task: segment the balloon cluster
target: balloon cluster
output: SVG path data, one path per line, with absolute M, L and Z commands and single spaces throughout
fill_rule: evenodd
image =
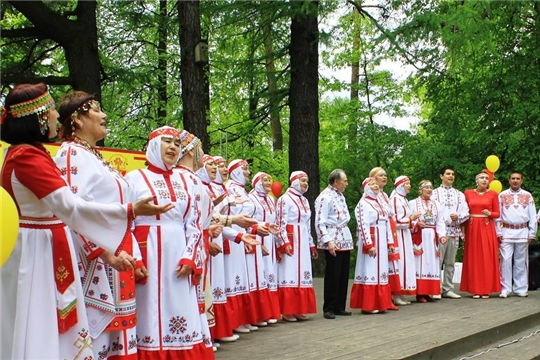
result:
M 499 193 L 502 191 L 502 184 L 499 180 L 495 180 L 494 177 L 494 173 L 498 170 L 500 165 L 500 161 L 498 157 L 494 155 L 491 155 L 486 158 L 486 162 L 487 172 L 489 176 L 490 183 L 489 184 L 489 189 Z
M 0 241 L 0 267 L 3 266 L 11 254 L 15 245 L 18 236 L 19 224 L 19 218 L 16 206 L 13 200 L 7 191 L 2 187 L 0 187 L 0 203 L 1 207 L 0 218 L 0 230 L 2 235 Z

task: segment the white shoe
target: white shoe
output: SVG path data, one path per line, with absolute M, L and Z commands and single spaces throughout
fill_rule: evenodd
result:
M 270 319 L 266 322 L 269 324 L 276 324 L 278 320 L 276 319 L 272 319 L 274 318 Z
M 457 299 L 461 298 L 462 297 L 451 290 L 442 294 L 442 295 L 444 298 Z
M 297 320 L 297 318 L 293 316 L 295 315 L 289 314 L 283 314 L 282 317 L 283 320 L 289 322 L 296 322 Z
M 239 326 L 238 328 L 234 329 L 235 332 L 240 333 L 250 333 L 250 329 L 244 325 Z
M 499 296 L 499 298 L 507 298 L 508 296 L 508 294 L 506 293 L 500 293 Z
M 393 296 L 393 303 L 398 306 L 402 306 L 407 305 L 405 301 L 399 296 Z
M 215 340 L 219 340 L 221 342 L 234 342 L 238 340 L 239 336 L 240 335 L 234 334 L 231 336 L 225 337 L 217 339 Z
M 524 293 L 515 293 L 516 296 L 521 297 L 528 297 L 528 293 L 526 292 Z
M 217 347 L 215 346 L 211 347 L 213 348 L 213 352 L 217 352 Z
M 259 328 L 256 326 L 249 324 L 244 324 L 246 325 L 242 325 L 251 331 L 257 331 Z
M 432 295 L 431 298 L 435 300 L 441 300 L 441 298 L 442 298 L 440 294 L 438 295 Z
M 260 327 L 264 327 L 268 325 L 269 324 L 265 321 L 260 321 L 256 323 L 256 326 Z
M 220 348 L 220 344 L 216 342 L 214 342 L 213 345 L 214 347 L 219 348 Z

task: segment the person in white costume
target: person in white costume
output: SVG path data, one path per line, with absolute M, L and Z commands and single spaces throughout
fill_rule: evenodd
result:
M 257 236 L 261 243 L 260 247 L 263 265 L 259 266 L 260 257 L 258 256 L 253 258 L 254 262 L 253 267 L 263 270 L 262 275 L 267 284 L 270 299 L 268 305 L 268 317 L 264 319 L 269 323 L 276 323 L 280 315 L 277 273 L 277 249 L 275 243 L 275 234 L 270 234 L 263 236 Z M 276 214 L 275 199 L 269 196 L 272 184 L 272 177 L 268 174 L 263 172 L 259 172 L 252 177 L 252 189 L 249 194 L 250 197 L 255 206 L 255 211 L 253 217 L 262 225 L 264 225 L 275 233 L 277 229 L 275 225 Z
M 196 359 L 213 359 L 214 356 L 207 319 L 199 312 L 197 284 L 201 277 L 204 259 L 202 234 L 196 190 L 188 187 L 189 181 L 184 174 L 172 170 L 180 155 L 180 132 L 172 127 L 165 126 L 155 130 L 150 134 L 146 152 L 148 168 L 131 171 L 126 177 L 132 188 L 134 196 L 154 196 L 156 203 L 171 202 L 175 204 L 175 208 L 166 214 L 159 216 L 136 218 L 134 232 L 139 243 L 148 275 L 145 282 L 137 285 L 137 310 L 139 320 L 137 326 L 138 351 L 140 360 L 169 358 Z
M 416 295 L 416 268 L 411 234 L 412 222 L 418 218 L 418 213 L 414 213 L 409 207 L 408 201 L 406 197 L 411 189 L 410 179 L 406 176 L 400 176 L 395 179 L 394 186 L 396 187 L 390 196 L 390 203 L 395 214 L 396 218 L 396 230 L 400 255 L 398 262 L 401 290 L 399 294 L 393 295 L 393 300 L 396 305 L 409 305 L 410 301 L 405 300 L 404 295 Z
M 509 177 L 510 188 L 499 193 L 500 212 L 500 216 L 496 221 L 496 226 L 497 234 L 500 244 L 500 255 L 501 291 L 499 297 L 504 298 L 513 292 L 516 296 L 523 297 L 528 296 L 528 270 L 529 266 L 528 245 L 536 239 L 537 225 L 535 202 L 531 194 L 522 188 L 523 182 L 523 174 L 517 171 L 513 171 Z
M 440 268 L 438 248 L 439 243 L 446 244 L 446 230 L 444 218 L 445 211 L 439 203 L 431 199 L 433 188 L 432 183 L 427 180 L 422 180 L 419 184 L 419 197 L 409 202 L 409 205 L 413 212 L 419 214 L 418 218 L 412 222 L 413 228 L 412 227 L 413 250 L 415 254 L 417 286 L 417 301 L 422 303 L 434 301 L 429 295 L 440 295 Z
M 309 182 L 308 175 L 302 171 L 293 171 L 290 176 L 290 186 L 278 200 L 276 206 L 277 210 L 276 221 L 280 231 L 277 237 L 277 244 L 280 256 L 278 267 L 278 291 L 282 316 L 284 320 L 290 322 L 309 319 L 307 313 L 316 313 L 316 300 L 313 285 L 313 277 L 311 259 L 316 259 L 318 255 L 311 233 L 311 210 L 308 200 L 302 195 L 308 190 Z
M 453 279 L 455 271 L 455 259 L 460 239 L 464 239 L 461 227 L 469 218 L 469 209 L 464 194 L 460 191 L 452 187 L 455 179 L 455 170 L 450 166 L 444 166 L 440 172 L 440 177 L 442 182 L 441 186 L 434 190 L 432 194 L 432 199 L 441 204 L 445 211 L 445 218 L 447 242 L 444 244 L 440 243 L 439 246 L 441 267 L 444 271 L 444 277 L 441 272 L 441 295 L 433 295 L 434 300 L 443 297 L 453 299 L 458 299 L 462 297 L 454 292 L 454 288 Z
M 368 177 L 362 183 L 364 192 L 355 209 L 355 215 L 357 223 L 358 252 L 357 256 L 353 286 L 351 290 L 350 303 L 351 308 L 361 309 L 363 314 L 372 314 L 383 313 L 395 306 L 392 302 L 391 291 L 388 274 L 388 251 L 393 245 L 388 208 L 380 199 L 379 193 L 380 189 L 376 178 Z
M 137 359 L 136 332 L 135 270 L 123 267 L 124 259 L 96 246 L 80 234 L 72 231 L 72 236 L 76 241 L 79 266 L 89 321 L 95 358 L 105 358 Z M 106 117 L 93 95 L 81 91 L 77 91 L 62 97 L 58 109 L 62 123 L 59 136 L 64 140 L 54 159 L 68 185 L 75 195 L 91 202 L 106 203 L 125 203 L 129 197 L 129 185 L 122 175 L 107 162 L 95 147 L 97 142 L 107 136 Z M 139 276 L 144 277 L 146 273 L 135 237 L 131 235 L 131 241 L 125 241 L 121 256 L 139 259 L 136 266 Z
M 350 216 L 346 201 L 343 194 L 348 184 L 348 180 L 344 170 L 336 169 L 329 174 L 327 187 L 320 193 L 315 202 L 315 227 L 318 239 L 318 248 L 324 251 L 326 261 L 324 281 L 324 294 L 323 317 L 327 319 L 334 319 L 336 315 L 341 316 L 350 316 L 352 312 L 346 311 L 346 303 L 348 287 L 350 256 L 353 245 L 352 235 L 348 225 Z
M 82 289 L 71 232 L 66 226 L 86 236 L 88 240 L 116 255 L 118 250 L 129 237 L 132 221 L 138 215 L 160 214 L 170 209 L 172 204 L 157 206 L 148 203 L 153 198 L 145 198 L 133 204 L 106 204 L 90 203 L 74 196 L 62 178 L 58 169 L 42 143 L 55 136 L 58 114 L 45 84 L 22 84 L 14 87 L 6 97 L 0 120 L 0 139 L 11 144 L 7 151 L 1 173 L 1 184 L 15 201 L 19 217 L 19 231 L 15 247 L 0 272 L 0 313 L 2 317 L 1 325 L 0 354 L 4 359 L 69 359 L 94 357 Z M 135 264 L 125 257 L 123 267 L 132 268 Z

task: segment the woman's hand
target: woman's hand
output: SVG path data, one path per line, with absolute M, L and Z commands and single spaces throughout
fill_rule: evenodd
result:
M 177 278 L 179 278 L 183 276 L 188 276 L 192 274 L 193 274 L 193 269 L 188 265 L 180 265 L 182 266 L 178 266 L 175 270 L 177 273 Z
M 276 224 L 270 223 L 268 227 L 268 231 L 272 234 L 277 235 L 275 234 L 279 234 L 280 230 L 278 226 Z
M 268 249 L 263 245 L 261 245 L 262 255 L 264 256 L 268 256 L 270 253 Z
M 138 281 L 139 281 L 149 276 L 146 266 L 143 266 L 136 269 L 135 270 L 135 280 Z
M 268 227 L 267 227 L 264 225 L 260 225 L 258 226 L 257 227 L 257 235 L 262 236 L 266 236 L 270 234 Z
M 149 216 L 161 214 L 166 212 L 174 208 L 174 204 L 170 203 L 165 205 L 156 205 L 152 203 L 155 199 L 155 197 L 149 197 L 143 198 L 138 200 L 137 202 L 133 203 L 133 211 L 135 216 Z
M 222 225 L 221 225 L 214 224 L 209 226 L 209 234 L 212 238 L 216 238 L 217 237 L 222 233 L 223 227 Z
M 99 256 L 105 262 L 116 270 L 119 271 L 123 271 L 130 270 L 134 269 L 135 265 L 135 259 L 126 252 L 122 250 L 117 256 L 107 251 L 103 251 Z
M 213 201 L 214 206 L 216 206 L 224 200 L 228 195 L 226 192 L 222 194 L 215 198 Z
M 368 255 L 371 257 L 375 258 L 377 254 L 377 252 L 375 248 L 373 247 L 368 250 Z
M 425 222 L 421 221 L 420 221 L 417 223 L 420 228 L 424 228 L 426 226 Z
M 222 252 L 222 249 L 218 244 L 211 242 L 209 244 L 209 252 L 211 256 L 215 256 Z
M 254 219 L 244 214 L 239 214 L 241 215 L 236 215 L 232 216 L 232 223 L 239 226 L 240 227 L 244 228 L 248 228 L 259 223 Z
M 286 255 L 290 256 L 294 255 L 293 254 L 292 246 L 291 245 L 287 245 L 284 250 Z
M 439 240 L 441 244 L 446 244 L 447 240 L 447 238 L 443 236 L 444 237 L 440 237 Z
M 312 250 L 311 253 L 311 258 L 314 259 L 318 259 L 318 254 L 317 250 Z
M 255 235 L 244 233 L 243 235 L 242 233 L 241 241 L 242 241 L 246 244 L 252 246 L 259 245 L 261 241 L 257 241 Z
M 482 213 L 487 216 L 490 217 L 491 217 L 491 213 L 488 209 L 484 209 L 483 211 L 482 209 Z

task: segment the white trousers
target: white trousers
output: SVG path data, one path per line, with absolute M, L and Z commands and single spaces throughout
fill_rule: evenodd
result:
M 526 293 L 528 290 L 528 270 L 529 266 L 528 247 L 528 242 L 507 242 L 503 241 L 500 245 L 500 251 L 501 255 L 500 260 L 501 286 L 502 286 L 501 293 L 509 294 L 513 291 L 515 293 Z

